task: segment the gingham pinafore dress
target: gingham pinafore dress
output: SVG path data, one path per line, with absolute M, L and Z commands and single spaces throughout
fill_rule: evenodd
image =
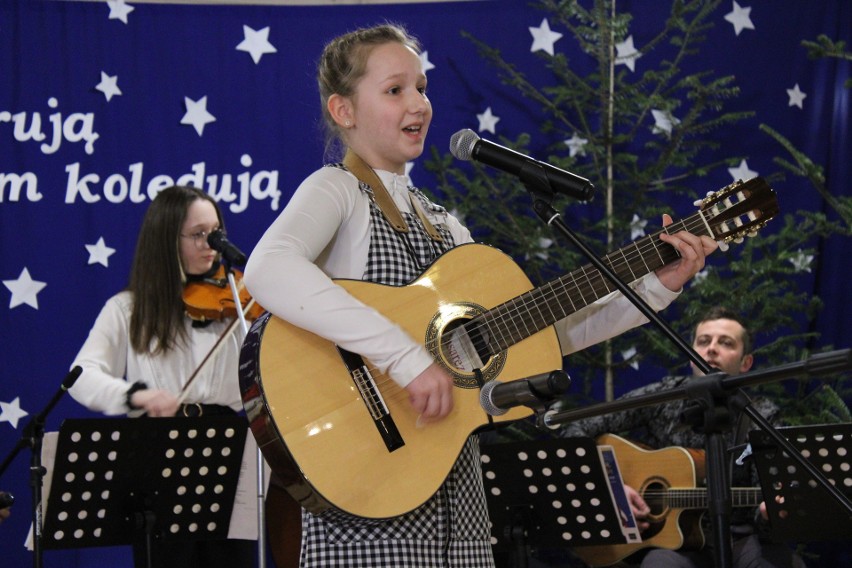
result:
M 490 529 L 480 467 L 478 437 L 474 435 L 467 440 L 456 463 L 437 493 L 417 509 L 401 516 L 386 520 L 359 519 L 337 511 L 326 511 L 319 516 L 303 511 L 303 531 L 301 557 L 301 568 L 353 567 L 436 568 L 440 567 L 491 568 L 494 564 L 490 541 Z M 373 198 L 372 188 L 360 182 L 359 189 L 370 197 L 371 221 L 371 238 L 368 261 L 363 280 L 390 285 L 404 285 L 418 276 L 441 254 L 456 245 L 450 233 L 442 224 L 436 226 L 444 242 L 432 241 L 415 214 L 403 213 L 410 229 L 406 234 L 398 233 L 386 222 Z M 426 211 L 445 212 L 443 208 L 432 203 L 417 188 L 408 188 Z

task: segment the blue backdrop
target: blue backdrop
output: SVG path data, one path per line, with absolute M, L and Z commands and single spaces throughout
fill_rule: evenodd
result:
M 342 32 L 388 19 L 406 24 L 423 42 L 434 118 L 428 142 L 445 151 L 452 133 L 467 127 L 493 139 L 536 130 L 537 108 L 504 85 L 460 32 L 469 30 L 544 86 L 550 78 L 540 58 L 549 50 L 566 52 L 582 63 L 588 61 L 557 21 L 546 21 L 547 14 L 519 1 L 432 2 L 354 6 L 182 5 L 88 1 L 4 0 L 0 5 L 0 265 L 0 458 L 13 448 L 28 420 L 42 409 L 54 393 L 105 300 L 125 285 L 141 217 L 156 191 L 177 181 L 202 186 L 222 204 L 231 240 L 248 252 L 286 203 L 298 182 L 323 162 L 318 99 L 314 78 L 315 61 L 325 41 Z M 852 44 L 852 3 L 845 0 L 746 0 L 723 3 L 694 66 L 737 77 L 743 95 L 730 108 L 756 111 L 756 117 L 715 135 L 727 154 L 746 158 L 734 172 L 719 171 L 707 180 L 709 190 L 774 169 L 772 158 L 784 152 L 756 126 L 767 121 L 825 168 L 831 193 L 849 196 L 850 144 L 849 63 L 834 59 L 810 60 L 800 41 L 823 35 Z M 810 268 L 812 289 L 827 305 L 817 322 L 821 345 L 848 346 L 844 332 L 852 316 L 845 287 L 845 239 L 824 242 Z M 23 451 L 0 482 L 19 498 L 13 518 L 0 527 L 4 565 L 25 566 L 33 562 L 22 546 L 29 523 L 28 455 Z M 651 38 L 669 13 L 664 2 L 622 1 L 618 9 L 635 14 L 630 32 L 636 49 Z M 46 551 L 46 566 L 129 566 L 125 549 Z M 775 186 L 783 210 L 825 208 L 820 197 L 804 179 L 790 178 Z M 55 431 L 63 418 L 93 416 L 67 397 L 51 412 L 46 429 Z M 435 184 L 419 162 L 411 171 L 416 183 L 428 189 Z M 535 139 L 541 152 L 555 141 Z

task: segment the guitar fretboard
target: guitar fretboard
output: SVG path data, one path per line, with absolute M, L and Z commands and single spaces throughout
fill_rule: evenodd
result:
M 650 490 L 643 493 L 643 497 L 652 509 L 654 504 L 679 509 L 701 509 L 707 507 L 707 488 L 690 488 L 684 489 Z M 731 488 L 731 503 L 733 507 L 750 507 L 758 505 L 762 500 L 762 493 L 760 488 Z
M 578 269 L 493 308 L 467 323 L 465 327 L 472 336 L 480 338 L 486 349 L 478 349 L 480 353 L 495 354 L 540 331 L 605 296 L 616 289 L 602 273 L 590 263 Z M 607 255 L 601 261 L 623 281 L 632 282 L 653 271 L 678 259 L 680 255 L 675 248 L 659 239 L 660 234 L 685 230 L 697 235 L 710 235 L 710 228 L 700 212 L 684 220 L 676 222 L 661 230 Z

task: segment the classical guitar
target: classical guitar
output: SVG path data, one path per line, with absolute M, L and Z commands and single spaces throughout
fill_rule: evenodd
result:
M 485 245 L 469 244 L 457 247 L 438 258 L 420 277 L 405 286 L 395 287 L 353 280 L 335 280 L 347 291 L 404 328 L 411 336 L 419 339 L 455 380 L 454 410 L 442 421 L 421 428 L 408 402 L 407 393 L 360 356 L 267 313 L 254 322 L 241 350 L 240 380 L 244 403 L 254 434 L 265 457 L 292 496 L 314 514 L 333 508 L 364 518 L 389 518 L 413 510 L 435 493 L 448 474 L 470 433 L 489 422 L 479 398 L 480 380 L 510 381 L 562 368 L 562 354 L 552 324 L 610 293 L 613 286 L 590 264 L 536 288 L 506 254 Z M 721 241 L 733 241 L 755 232 L 779 211 L 774 192 L 761 177 L 729 185 L 701 201 L 699 212 L 664 229 L 669 232 L 685 230 Z M 603 259 L 623 281 L 631 282 L 679 258 L 675 249 L 661 241 L 657 232 L 611 253 Z M 493 420 L 506 421 L 528 417 L 532 411 L 520 406 Z
M 681 548 L 700 549 L 704 544 L 704 538 L 700 523 L 703 512 L 707 507 L 707 489 L 696 486 L 698 481 L 704 478 L 704 451 L 673 447 L 656 450 L 645 450 L 614 434 L 606 434 L 596 439 L 598 444 L 613 446 L 624 483 L 636 489 L 652 510 L 647 519 L 651 526 L 642 533 L 642 542 L 625 544 L 576 547 L 572 551 L 590 566 L 608 566 L 643 548 L 653 547 L 676 550 Z M 731 488 L 732 507 L 755 507 L 762 501 L 761 488 Z

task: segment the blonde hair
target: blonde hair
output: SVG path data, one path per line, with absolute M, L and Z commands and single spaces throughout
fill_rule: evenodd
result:
M 387 23 L 367 28 L 361 28 L 335 38 L 326 45 L 320 57 L 317 69 L 317 79 L 321 103 L 327 156 L 337 141 L 342 141 L 342 131 L 333 119 L 328 109 L 329 98 L 335 94 L 345 97 L 352 97 L 359 80 L 366 74 L 367 61 L 373 49 L 378 46 L 396 42 L 410 48 L 419 55 L 421 48 L 419 41 L 408 33 L 405 28 L 397 24 Z

